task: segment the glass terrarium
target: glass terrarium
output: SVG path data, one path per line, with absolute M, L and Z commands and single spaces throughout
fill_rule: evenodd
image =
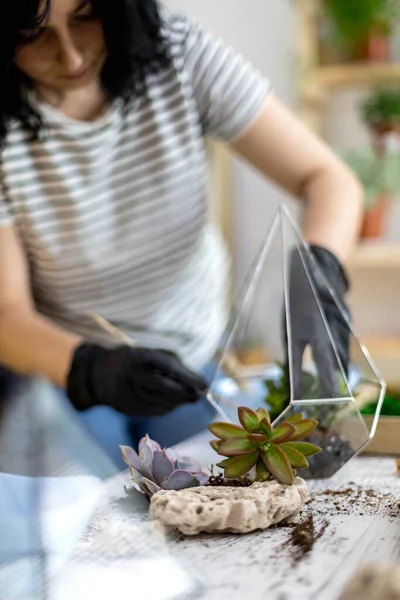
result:
M 129 490 L 125 499 L 122 494 L 126 479 L 87 433 L 64 397 L 45 381 L 28 378 L 23 384 L 16 387 L 0 412 L 0 582 L 1 598 L 21 600 L 69 600 L 77 598 L 88 600 L 107 600 L 114 595 L 126 595 L 126 589 L 144 590 L 155 572 L 161 574 L 157 581 L 152 581 L 146 596 L 155 600 L 188 599 L 201 588 L 200 583 L 192 573 L 167 554 L 163 533 L 152 529 L 147 523 L 148 503 L 142 494 Z
M 347 315 L 303 240 L 287 209 L 281 206 L 239 293 L 224 334 L 215 355 L 215 368 L 209 394 L 229 421 L 237 422 L 237 406 L 247 406 L 254 409 L 264 405 L 275 424 L 297 412 L 318 421 L 318 427 L 308 440 L 321 447 L 323 452 L 311 458 L 309 468 L 301 471 L 304 478 L 330 477 L 351 458 L 362 450 L 374 436 L 386 387 L 367 350 L 357 336 Z M 335 327 L 339 329 L 348 349 L 348 359 L 344 365 L 331 327 L 332 313 L 327 314 L 332 305 L 338 309 L 335 313 Z M 373 419 L 367 424 L 360 411 L 364 404 L 374 402 L 377 408 Z M 315 283 L 318 276 L 318 292 Z

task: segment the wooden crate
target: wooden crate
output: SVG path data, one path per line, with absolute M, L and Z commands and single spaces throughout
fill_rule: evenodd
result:
M 377 428 L 375 435 L 362 454 L 377 455 L 400 456 L 400 417 L 381 416 Z M 372 424 L 373 417 L 368 415 L 363 415 L 369 429 Z

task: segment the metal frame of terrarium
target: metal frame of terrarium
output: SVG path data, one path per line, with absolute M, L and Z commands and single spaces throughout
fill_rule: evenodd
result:
M 371 427 L 369 429 L 359 409 L 360 396 L 353 388 L 341 362 L 327 319 L 304 257 L 314 260 L 287 208 L 281 204 L 258 253 L 249 270 L 231 311 L 228 322 L 213 359 L 213 375 L 209 391 L 209 397 L 219 404 L 219 412 L 224 411 L 226 420 L 236 420 L 229 414 L 229 405 L 231 401 L 217 385 L 220 373 L 224 371 L 224 365 L 241 321 L 248 319 L 267 259 L 276 238 L 280 235 L 282 248 L 282 262 L 277 270 L 283 281 L 284 311 L 287 335 L 287 354 L 289 374 L 289 402 L 281 414 L 275 418 L 275 423 L 288 417 L 291 411 L 308 411 L 313 408 L 326 406 L 325 412 L 331 409 L 341 409 L 342 427 L 349 429 L 349 425 L 358 430 L 358 438 L 353 449 L 352 456 L 361 452 L 374 436 L 378 422 L 386 388 L 385 384 L 367 349 L 358 336 L 329 284 L 314 262 L 316 267 L 348 327 L 349 335 L 364 367 L 368 372 L 368 377 L 363 380 L 361 368 L 355 369 L 358 378 L 357 385 L 368 382 L 375 395 L 376 410 Z M 290 246 L 288 239 L 289 234 L 295 242 L 306 274 L 334 353 L 346 391 L 342 396 L 326 398 L 320 397 L 316 398 L 294 397 L 293 384 L 293 370 L 291 312 L 289 306 L 289 277 L 286 256 Z M 235 382 L 246 379 L 250 381 L 265 376 L 265 363 L 260 367 L 240 366 L 235 373 L 235 366 L 227 378 Z M 353 420 L 346 424 L 344 420 L 349 418 L 350 413 Z M 247 405 L 248 397 L 240 403 Z

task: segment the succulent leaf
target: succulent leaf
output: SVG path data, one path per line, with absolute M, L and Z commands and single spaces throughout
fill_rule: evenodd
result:
M 162 483 L 161 488 L 167 490 L 179 490 L 200 485 L 194 474 L 188 471 L 178 470 L 172 472 L 170 476 Z
M 219 467 L 224 469 L 227 465 L 229 465 L 232 460 L 232 458 L 226 458 L 215 465 Z
M 266 435 L 264 434 L 258 433 L 254 433 L 252 434 L 248 434 L 247 438 L 254 444 L 256 445 L 260 445 L 265 443 L 268 439 Z
M 154 454 L 155 451 L 162 451 L 162 449 L 160 445 L 154 440 L 150 438 L 148 434 L 146 434 L 144 438 L 146 444 Z
M 202 468 L 199 462 L 191 459 L 190 457 L 179 457 L 174 461 L 173 461 L 175 469 L 177 468 L 190 471 L 191 472 L 200 472 Z
M 291 423 L 295 423 L 303 420 L 303 414 L 299 413 L 295 413 L 285 420 L 284 422 Z
M 265 418 L 263 418 L 260 423 L 259 427 L 259 431 L 263 433 L 269 437 L 271 435 L 272 429 L 271 424 L 269 419 Z
M 238 407 L 238 415 L 240 423 L 247 432 L 252 433 L 256 429 L 258 429 L 260 423 L 260 419 L 256 412 L 251 409 L 247 407 Z
M 254 467 L 259 459 L 259 454 L 258 450 L 253 452 L 242 456 L 238 456 L 228 459 L 230 463 L 224 467 L 224 474 L 226 478 L 236 478 L 246 474 Z
M 168 457 L 164 452 L 155 451 L 153 457 L 153 461 L 152 470 L 154 479 L 157 484 L 161 485 L 163 481 L 167 479 L 171 473 L 175 470 L 175 465 Z
M 219 448 L 218 452 L 220 455 L 229 457 L 233 456 L 237 456 L 247 454 L 255 450 L 255 446 L 250 440 L 246 438 L 242 439 L 236 438 L 231 438 L 223 442 Z
M 121 445 L 119 447 L 124 461 L 127 465 L 133 467 L 138 470 L 140 469 L 141 465 L 140 459 L 138 455 L 134 449 L 129 446 L 125 446 Z
M 262 460 L 259 460 L 256 466 L 256 481 L 262 482 L 265 481 L 269 480 L 271 476 L 271 473 L 270 473 Z
M 294 474 L 288 459 L 282 450 L 277 446 L 271 443 L 266 451 L 261 451 L 261 456 L 267 468 L 276 479 L 285 484 L 292 485 L 294 481 Z
M 150 479 L 153 477 L 152 470 L 152 465 L 154 450 L 154 445 L 148 442 L 149 439 L 147 435 L 140 440 L 138 450 L 139 448 L 139 456 L 141 463 L 141 469 L 142 474 Z M 161 450 L 160 446 L 157 450 Z
M 151 496 L 159 491 L 160 491 L 161 487 L 157 485 L 154 481 L 145 477 L 143 477 L 140 483 L 140 488 L 146 492 L 147 491 Z
M 312 444 L 308 442 L 285 442 L 282 446 L 286 447 L 290 447 L 296 450 L 302 454 L 306 457 L 310 457 L 320 452 L 322 450 L 316 445 Z
M 221 440 L 224 440 L 232 438 L 242 438 L 246 437 L 247 433 L 243 428 L 237 425 L 231 423 L 223 422 L 216 422 L 209 425 L 208 430 Z
M 270 423 L 270 416 L 268 412 L 265 408 L 261 407 L 255 411 L 260 420 L 267 419 Z
M 294 426 L 289 423 L 285 422 L 272 430 L 270 437 L 270 441 L 276 443 L 281 443 L 292 438 L 296 431 Z
M 306 458 L 297 450 L 288 446 L 281 444 L 279 447 L 284 453 L 288 459 L 290 464 L 294 468 L 308 468 L 309 464 Z
M 223 442 L 223 440 L 212 440 L 209 442 L 212 448 L 217 452 L 219 452 L 219 449 L 221 445 Z
M 295 428 L 295 433 L 290 437 L 290 441 L 296 441 L 308 436 L 315 430 L 318 424 L 317 420 L 311 419 L 303 419 L 302 421 L 296 422 L 291 423 L 291 426 Z

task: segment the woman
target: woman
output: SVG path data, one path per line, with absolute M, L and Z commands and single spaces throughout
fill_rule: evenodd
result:
M 137 440 L 145 431 L 167 445 L 205 427 L 211 417 L 202 398 L 206 383 L 200 374 L 215 349 L 225 318 L 226 261 L 222 241 L 206 220 L 206 177 L 205 134 L 221 139 L 259 170 L 295 196 L 306 199 L 303 234 L 332 285 L 343 298 L 345 277 L 341 266 L 357 234 L 362 196 L 358 182 L 321 142 L 310 134 L 272 93 L 269 83 L 229 48 L 186 18 L 162 15 L 155 0 L 14 0 L 0 26 L 0 66 L 3 89 L 0 99 L 1 182 L 0 199 L 0 364 L 20 376 L 41 374 L 64 392 L 103 446 L 110 438 L 113 450 L 126 440 L 126 416 L 130 417 L 130 436 Z M 101 315 L 136 340 L 135 348 L 124 347 L 100 329 L 91 314 Z

